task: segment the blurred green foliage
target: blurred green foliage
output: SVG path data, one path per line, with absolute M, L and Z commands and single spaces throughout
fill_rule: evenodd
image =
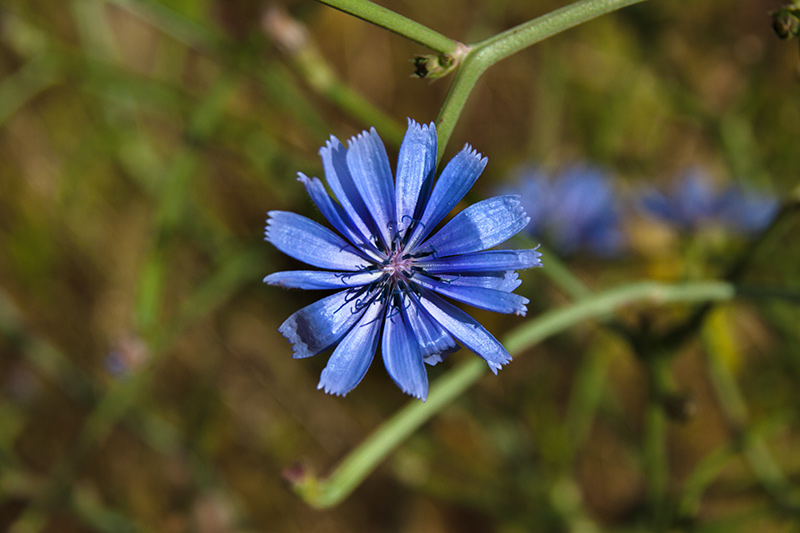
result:
M 370 125 L 378 126 L 393 153 L 407 115 L 423 123 L 434 119 L 448 89 L 448 78 L 432 83 L 412 77 L 412 58 L 427 51 L 379 28 L 312 2 L 288 2 L 286 8 L 306 32 L 302 56 L 262 23 L 267 4 L 253 1 L 5 0 L 0 11 L 0 531 L 35 531 L 347 531 L 480 532 L 648 530 L 652 527 L 647 470 L 647 371 L 628 344 L 600 325 L 586 324 L 539 346 L 447 408 L 336 510 L 311 512 L 283 481 L 281 471 L 301 459 L 322 473 L 407 400 L 377 365 L 345 400 L 315 390 L 324 357 L 295 362 L 276 328 L 285 317 L 316 296 L 262 287 L 261 277 L 294 264 L 260 239 L 266 210 L 287 209 L 317 217 L 294 175 L 322 175 L 316 151 L 331 132 L 342 140 Z M 786 197 L 798 186 L 800 123 L 797 47 L 776 39 L 765 2 L 647 2 L 569 31 L 490 68 L 471 95 L 448 152 L 468 141 L 491 160 L 470 199 L 484 199 L 524 162 L 552 167 L 586 160 L 611 168 L 624 192 L 643 184 L 663 184 L 686 166 L 701 165 L 721 181 L 741 181 Z M 790 531 L 799 528 L 798 494 L 800 485 L 800 312 L 787 302 L 716 307 L 670 359 L 667 413 L 681 413 L 666 422 L 664 497 L 675 527 L 704 531 Z M 749 243 L 717 235 L 699 236 L 689 247 L 665 228 L 638 221 L 629 228 L 635 244 L 631 257 L 615 263 L 575 257 L 569 267 L 593 290 L 637 279 L 675 280 L 718 276 Z M 435 4 L 397 0 L 383 4 L 462 42 L 475 42 L 563 5 L 553 0 L 534 2 L 444 0 Z M 745 283 L 799 289 L 798 217 L 790 213 L 756 251 L 742 277 Z M 528 272 L 520 291 L 532 300 L 531 317 L 563 304 L 569 296 L 539 272 Z M 691 315 L 688 308 L 628 309 L 617 319 L 658 331 Z M 499 335 L 522 320 L 480 313 L 480 320 Z M 451 361 L 430 370 L 432 378 L 446 371 Z

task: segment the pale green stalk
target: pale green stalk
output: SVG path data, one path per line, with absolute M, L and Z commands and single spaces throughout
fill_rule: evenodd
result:
M 443 153 L 465 104 L 476 82 L 489 67 L 523 49 L 573 27 L 603 15 L 645 0 L 581 0 L 498 34 L 492 37 L 469 46 L 469 50 L 463 58 L 455 79 L 437 119 L 437 128 L 439 144 L 438 160 L 441 161 Z
M 455 54 L 459 47 L 459 43 L 419 23 L 390 10 L 365 0 L 317 0 L 330 6 L 405 37 L 441 54 Z
M 319 479 L 307 472 L 294 481 L 297 492 L 312 506 L 322 508 L 335 506 L 348 496 L 374 469 L 384 459 L 421 426 L 472 385 L 487 371 L 484 361 L 476 357 L 454 369 L 432 385 L 426 402 L 412 401 L 398 413 L 379 427 L 369 438 L 351 452 L 327 478 Z M 674 302 L 723 301 L 732 299 L 736 291 L 730 283 L 712 281 L 680 284 L 665 284 L 654 282 L 639 282 L 588 297 L 568 307 L 551 311 L 511 332 L 503 341 L 512 355 L 516 356 L 545 339 L 587 319 L 600 319 L 627 305 L 635 303 L 665 304 Z

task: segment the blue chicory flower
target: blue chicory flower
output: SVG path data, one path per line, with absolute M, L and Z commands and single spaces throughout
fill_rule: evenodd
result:
M 326 180 L 333 198 L 319 179 L 299 174 L 299 179 L 320 211 L 340 235 L 311 220 L 290 212 L 270 211 L 265 233 L 266 239 L 287 255 L 323 270 L 278 272 L 267 276 L 264 282 L 292 289 L 342 289 L 294 313 L 278 329 L 293 346 L 293 358 L 311 357 L 335 346 L 317 386 L 330 394 L 345 395 L 362 380 L 379 345 L 387 372 L 404 392 L 425 400 L 429 386 L 424 363 L 434 364 L 457 348 L 456 340 L 484 359 L 494 373 L 511 359 L 506 349 L 473 318 L 442 296 L 486 310 L 525 315 L 527 299 L 511 292 L 521 283 L 515 271 L 542 265 L 537 250 L 487 250 L 521 231 L 529 221 L 518 196 L 498 196 L 475 204 L 461 211 L 430 237 L 432 231 L 472 187 L 488 161 L 467 144 L 448 164 L 435 181 L 437 142 L 435 125 L 421 125 L 411 120 L 399 152 L 396 176 L 394 181 L 385 148 L 374 128 L 351 139 L 347 149 L 333 135 L 320 151 Z
M 778 204 L 775 198 L 760 194 L 748 189 L 732 186 L 720 190 L 714 187 L 708 175 L 699 169 L 691 169 L 679 180 L 668 195 L 656 190 L 648 190 L 640 197 L 639 206 L 644 213 L 672 224 L 684 231 L 693 231 L 703 226 L 717 223 L 744 233 L 759 231 L 768 225 L 776 213 Z

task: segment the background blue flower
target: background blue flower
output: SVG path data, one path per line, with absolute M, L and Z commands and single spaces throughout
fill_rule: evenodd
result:
M 514 271 L 541 265 L 539 252 L 532 250 L 487 250 L 521 231 L 530 222 L 516 195 L 500 196 L 479 202 L 461 211 L 434 234 L 433 230 L 469 191 L 488 161 L 468 145 L 450 161 L 434 183 L 437 143 L 435 125 L 420 125 L 411 120 L 400 149 L 395 182 L 383 144 L 374 128 L 351 139 L 347 149 L 333 136 L 320 151 L 327 183 L 334 195 L 330 196 L 320 179 L 298 176 L 316 205 L 338 234 L 301 215 L 279 211 L 269 212 L 265 238 L 289 256 L 324 270 L 278 272 L 265 277 L 264 282 L 289 288 L 341 290 L 294 313 L 278 329 L 293 345 L 294 358 L 310 357 L 335 346 L 317 387 L 333 394 L 345 395 L 362 380 L 380 344 L 385 367 L 402 391 L 425 400 L 429 386 L 424 363 L 434 364 L 457 348 L 456 340 L 483 358 L 494 372 L 512 359 L 505 348 L 476 320 L 447 301 L 443 296 L 486 310 L 525 315 L 527 299 L 511 292 L 521 283 Z
M 775 198 L 745 188 L 730 186 L 720 189 L 714 186 L 709 176 L 700 169 L 695 168 L 686 172 L 667 194 L 654 189 L 648 189 L 640 195 L 638 204 L 641 211 L 648 215 L 673 225 L 684 231 L 693 231 L 707 225 L 718 224 L 729 229 L 745 233 L 758 231 L 767 226 L 776 213 L 778 204 Z
M 554 246 L 565 253 L 573 253 L 579 250 L 587 250 L 597 255 L 606 256 L 615 256 L 623 249 L 624 239 L 620 224 L 621 220 L 616 195 L 608 175 L 599 169 L 581 166 L 572 166 L 557 176 L 552 185 L 547 223 Z
M 606 173 L 597 168 L 575 165 L 551 177 L 536 169 L 526 170 L 521 174 L 516 184 L 506 189 L 520 194 L 522 202 L 533 221 L 525 230 L 530 234 L 545 241 L 561 253 L 568 254 L 585 251 L 602 256 L 614 256 L 620 253 L 624 247 L 625 241 L 621 226 L 621 216 L 616 194 Z

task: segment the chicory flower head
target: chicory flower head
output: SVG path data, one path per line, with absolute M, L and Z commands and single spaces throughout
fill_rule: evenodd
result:
M 429 387 L 424 363 L 435 364 L 457 348 L 457 341 L 484 359 L 494 373 L 511 359 L 506 349 L 472 317 L 442 297 L 447 297 L 485 310 L 525 315 L 527 299 L 511 292 L 520 284 L 516 270 L 541 266 L 540 253 L 534 250 L 487 250 L 519 232 L 530 221 L 516 196 L 500 196 L 479 202 L 461 211 L 431 236 L 434 229 L 468 192 L 488 161 L 467 144 L 435 179 L 437 140 L 434 124 L 421 125 L 411 120 L 402 143 L 394 181 L 384 145 L 374 128 L 351 139 L 346 149 L 333 135 L 320 151 L 326 180 L 333 197 L 319 179 L 298 175 L 313 201 L 338 234 L 305 217 L 290 212 L 270 211 L 265 233 L 266 239 L 287 255 L 323 270 L 277 272 L 263 279 L 268 284 L 301 289 L 333 289 L 338 291 L 294 313 L 278 329 L 292 345 L 295 358 L 311 357 L 335 346 L 317 386 L 330 394 L 345 395 L 362 380 L 379 345 L 386 370 L 404 392 L 424 400 Z

